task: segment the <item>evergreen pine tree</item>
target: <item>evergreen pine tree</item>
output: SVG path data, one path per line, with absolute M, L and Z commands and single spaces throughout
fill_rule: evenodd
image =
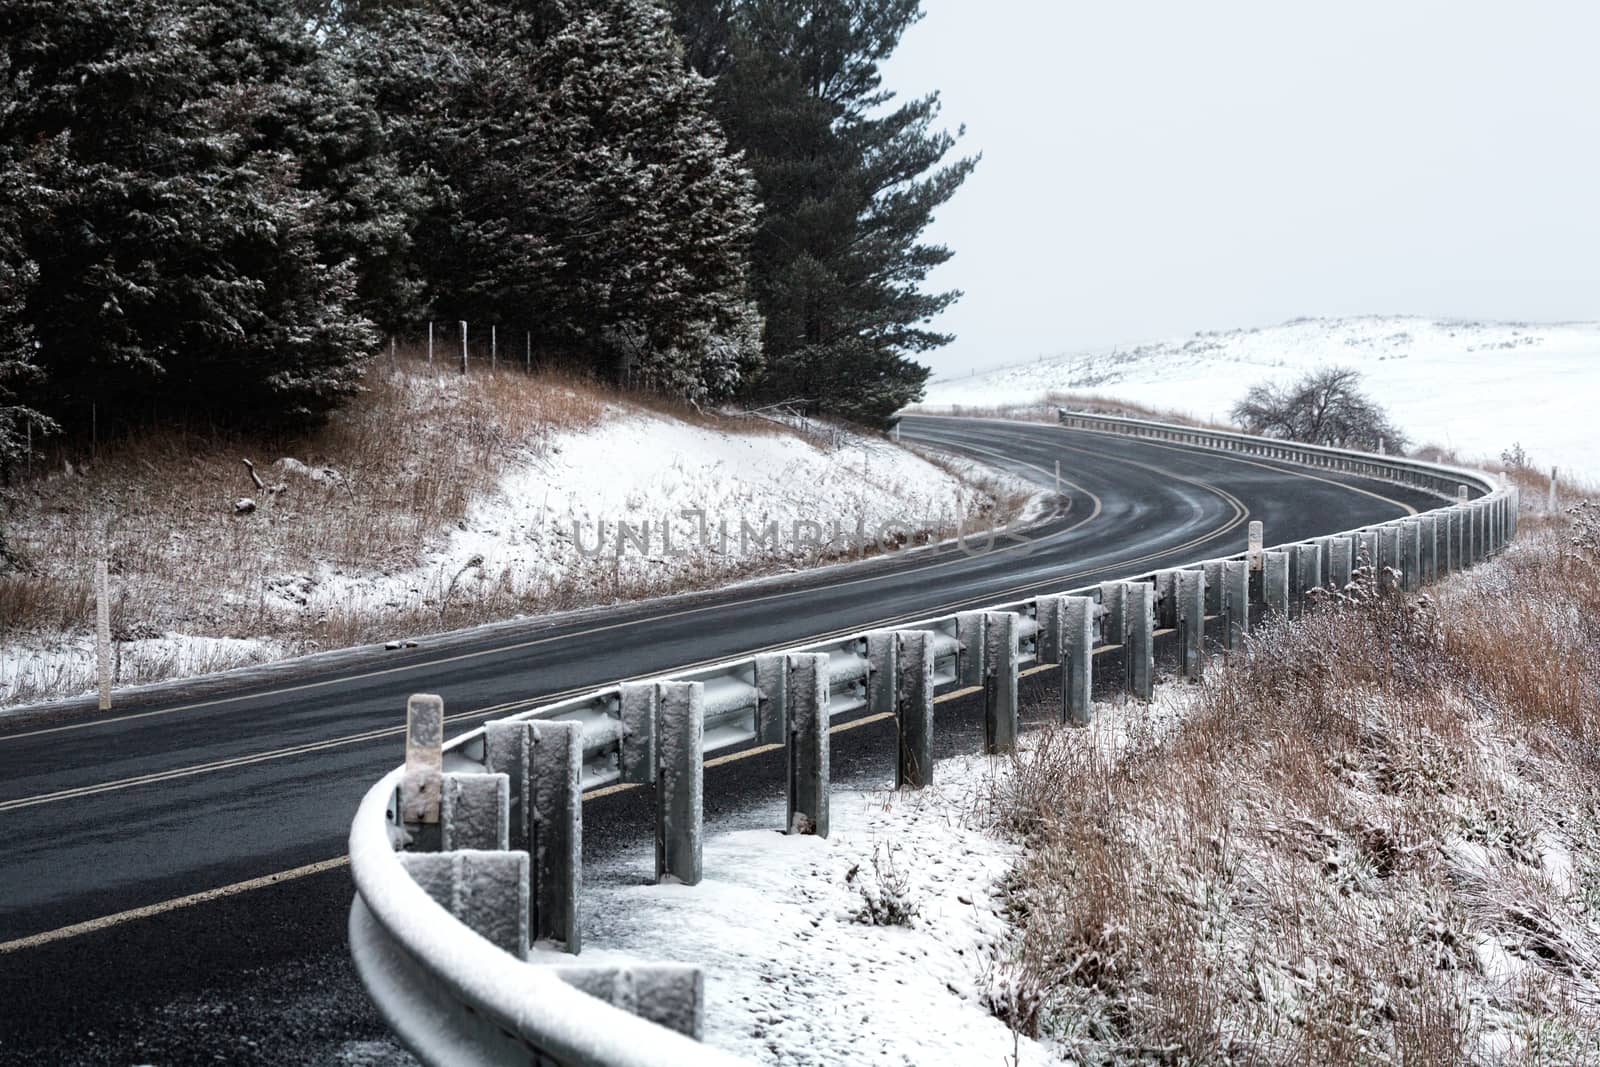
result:
M 874 424 L 920 396 L 929 371 L 909 357 L 948 343 L 951 337 L 926 329 L 928 320 L 959 297 L 957 292 L 927 293 L 921 288 L 930 271 L 951 257 L 950 249 L 919 240 L 935 209 L 949 199 L 976 165 L 975 158 L 943 164 L 956 138 L 934 128 L 939 109 L 937 93 L 890 107 L 895 95 L 883 88 L 879 65 L 892 53 L 904 31 L 920 17 L 919 0 L 676 0 L 678 27 L 697 70 L 716 79 L 716 113 L 734 146 L 743 151 L 758 183 L 764 215 L 753 253 L 754 289 L 765 323 L 767 370 L 755 393 L 764 399 L 804 399 L 843 416 Z
M 23 251 L 38 269 L 22 314 L 33 329 L 45 382 L 32 392 L 47 411 L 82 421 L 93 403 L 105 422 L 127 418 L 157 399 L 168 409 L 272 418 L 309 416 L 324 410 L 356 388 L 361 358 L 376 347 L 376 333 L 355 310 L 357 277 L 349 260 L 324 261 L 319 244 L 325 194 L 301 184 L 300 162 L 287 147 L 257 143 L 254 103 L 240 100 L 212 45 L 235 12 L 227 5 L 165 0 L 8 0 L 0 6 L 5 101 L 0 113 L 0 142 L 27 147 L 28 158 L 14 161 L 42 193 L 19 220 Z
M 699 398 L 726 395 L 759 366 L 758 327 L 746 293 L 748 243 L 757 217 L 752 183 L 710 116 L 707 83 L 684 68 L 670 22 L 649 0 L 442 0 L 429 8 L 391 11 L 361 35 L 362 75 L 376 88 L 395 154 L 427 188 L 429 203 L 415 229 L 416 253 L 436 318 L 508 323 L 533 332 L 542 350 L 564 352 L 623 379 Z

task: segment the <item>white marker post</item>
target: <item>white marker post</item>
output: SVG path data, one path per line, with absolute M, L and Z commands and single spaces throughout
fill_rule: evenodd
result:
M 464 375 L 468 374 L 468 324 L 464 319 L 459 322 L 460 327 L 461 343 L 461 352 L 460 373 Z
M 103 559 L 96 562 L 95 573 L 96 613 L 96 645 L 99 694 L 98 706 L 101 711 L 109 710 L 111 706 L 112 671 L 110 623 L 109 618 L 109 586 L 107 561 Z
M 1055 481 L 1055 491 L 1058 496 L 1061 494 L 1061 477 L 1060 460 L 1056 459 L 1054 467 Z
M 1558 504 L 1558 468 L 1553 466 L 1551 472 L 1549 487 L 1549 493 L 1548 506 L 1550 511 L 1556 511 Z
M 1248 529 L 1248 556 L 1251 572 L 1258 572 L 1262 570 L 1264 565 L 1264 527 L 1262 521 L 1250 521 Z
M 428 364 L 431 369 L 434 362 L 434 324 L 431 320 L 428 325 Z
M 491 372 L 497 371 L 497 325 L 491 324 Z

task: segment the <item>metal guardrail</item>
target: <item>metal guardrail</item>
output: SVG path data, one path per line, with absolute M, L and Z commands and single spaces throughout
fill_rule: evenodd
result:
M 1061 425 L 1385 479 L 1433 492 L 1452 501 L 1419 516 L 1267 549 L 1254 522 L 1248 551 L 1085 588 L 1032 597 L 726 662 L 646 682 L 616 684 L 482 726 L 444 743 L 442 701 L 414 696 L 408 707 L 407 763 L 370 788 L 353 821 L 349 851 L 357 893 L 350 916 L 351 953 L 369 993 L 399 1038 L 427 1064 L 522 1063 L 584 1067 L 686 1067 L 740 1062 L 700 1043 L 703 977 L 696 966 L 584 967 L 578 964 L 582 793 L 617 784 L 655 787 L 658 880 L 700 881 L 703 767 L 707 756 L 760 744 L 787 751 L 790 832 L 827 834 L 829 724 L 875 714 L 899 719 L 898 784 L 914 788 L 930 781 L 934 697 L 958 690 L 984 694 L 986 750 L 1004 752 L 1016 742 L 1018 679 L 1024 674 L 1060 666 L 1063 721 L 1087 721 L 1094 653 L 1120 654 L 1129 691 L 1147 698 L 1154 682 L 1154 635 L 1176 631 L 1182 672 L 1198 677 L 1206 662 L 1206 621 L 1219 622 L 1223 648 L 1238 647 L 1258 611 L 1293 617 L 1323 585 L 1343 586 L 1363 562 L 1406 590 L 1484 559 L 1515 535 L 1518 492 L 1476 472 L 1410 460 L 1152 422 L 1060 412 Z

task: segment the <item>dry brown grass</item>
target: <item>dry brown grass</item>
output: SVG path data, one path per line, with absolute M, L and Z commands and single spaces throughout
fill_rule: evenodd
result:
M 113 609 L 114 630 L 136 634 L 173 628 L 231 636 L 275 635 L 286 623 L 265 605 L 261 577 L 323 559 L 340 568 L 385 570 L 405 563 L 436 531 L 461 519 L 474 496 L 491 488 L 508 460 L 540 453 L 554 434 L 595 425 L 608 399 L 606 392 L 574 377 L 553 373 L 531 377 L 511 368 L 460 377 L 440 368 L 435 374 L 413 359 L 396 364 L 380 359 L 368 375 L 365 394 L 313 432 L 288 438 L 170 430 L 140 433 L 101 448 L 94 462 L 72 468 L 62 465 L 8 492 L 7 533 L 23 567 L 0 579 L 0 633 L 29 629 L 73 631 L 90 616 L 92 563 L 103 554 L 124 593 Z M 232 503 L 246 497 L 257 502 L 255 514 L 236 518 Z M 268 488 L 256 488 L 244 461 L 251 458 Z M 274 466 L 281 457 L 296 460 L 307 470 Z M 316 479 L 308 472 L 325 469 L 334 473 Z
M 1574 519 L 1531 521 L 1506 557 L 1424 597 L 1367 594 L 1326 605 L 1294 625 L 1268 628 L 1194 690 L 1181 727 L 1135 734 L 1114 751 L 1083 730 L 1048 733 L 1015 765 L 997 812 L 1030 848 L 1008 884 L 1015 934 L 996 962 L 994 1011 L 1023 1031 L 1051 1035 L 1084 1063 L 1600 1063 L 1600 768 L 1595 731 L 1600 725 L 1600 628 L 1592 608 L 1600 599 L 1599 515 L 1581 510 Z
M 764 573 L 841 558 L 837 552 L 810 559 L 696 557 L 682 568 L 560 567 L 536 575 L 511 567 L 417 569 L 467 518 L 473 503 L 493 496 L 508 472 L 546 455 L 556 435 L 595 426 L 607 413 L 641 411 L 736 435 L 796 435 L 797 430 L 762 419 L 697 410 L 671 399 L 627 393 L 564 372 L 476 362 L 467 377 L 442 360 L 430 368 L 422 352 L 401 350 L 397 359 L 380 358 L 371 366 L 364 394 L 315 431 L 289 436 L 169 429 L 102 443 L 93 461 L 63 452 L 35 461 L 35 475 L 4 491 L 5 527 L 22 567 L 0 576 L 0 638 L 57 654 L 0 664 L 0 693 L 6 703 L 78 693 L 93 680 L 84 636 L 93 620 L 93 563 L 104 554 L 113 576 L 112 632 L 118 641 L 139 640 L 116 671 L 119 686 L 243 665 L 272 658 L 648 596 L 704 589 Z M 1007 518 L 1021 501 L 969 473 L 968 528 Z M 334 587 L 400 575 L 392 594 L 334 595 Z M 920 543 L 951 533 L 940 519 L 912 536 Z M 181 644 L 159 640 L 169 631 L 219 640 Z M 257 504 L 252 514 L 235 515 L 233 502 L 248 497 Z M 267 488 L 256 487 L 244 460 L 251 459 Z

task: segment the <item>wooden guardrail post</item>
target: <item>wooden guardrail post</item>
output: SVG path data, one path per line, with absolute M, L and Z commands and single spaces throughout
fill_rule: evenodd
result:
M 1391 589 L 1398 585 L 1398 576 L 1400 565 L 1400 529 L 1394 525 L 1384 525 L 1378 529 L 1379 543 L 1379 566 L 1378 575 L 1380 588 Z
M 1368 568 L 1376 581 L 1380 568 L 1380 554 L 1379 535 L 1376 529 L 1361 530 L 1358 535 L 1359 539 L 1357 566 Z
M 654 682 L 628 682 L 620 685 L 620 712 L 622 732 L 619 748 L 619 769 L 622 782 L 632 784 L 651 784 L 655 782 L 656 766 L 655 744 L 658 713 L 658 685 Z
M 1100 597 L 1099 602 L 1102 643 L 1119 646 L 1126 643 L 1127 626 L 1126 613 L 1126 590 L 1123 582 L 1105 582 L 1098 585 Z
M 1289 614 L 1290 597 L 1289 566 L 1289 553 L 1285 551 L 1270 551 L 1265 553 L 1265 560 L 1263 576 L 1264 599 L 1267 615 L 1277 618 L 1287 618 Z
M 580 950 L 579 899 L 581 882 L 582 824 L 581 776 L 584 734 L 580 723 L 560 720 L 510 720 L 485 723 L 485 762 L 488 772 L 508 775 L 511 811 L 510 848 L 529 853 L 531 876 L 529 929 L 532 939 L 560 943 L 571 954 Z
M 985 725 L 985 753 L 990 754 L 1008 753 L 1015 750 L 1018 728 L 1018 684 L 1020 651 L 1017 614 L 1009 612 L 989 612 L 984 623 L 985 643 L 984 659 Z
M 1183 675 L 1190 680 L 1198 680 L 1203 676 L 1205 661 L 1205 626 L 1206 620 L 1205 601 L 1206 579 L 1202 570 L 1184 570 L 1177 572 L 1177 618 Z
M 1402 590 L 1409 593 L 1419 590 L 1422 581 L 1421 526 L 1415 519 L 1402 520 L 1399 529 L 1399 559 Z
M 789 655 L 787 696 L 789 728 L 787 749 L 788 809 L 787 832 L 791 834 L 812 834 L 826 838 L 829 828 L 830 757 L 829 753 L 830 699 L 829 657 L 824 653 Z
M 983 657 L 986 644 L 984 629 L 986 613 L 981 610 L 957 613 L 957 638 L 958 642 L 957 665 L 958 685 L 962 688 L 973 688 L 984 685 L 985 669 Z
M 882 714 L 893 713 L 897 706 L 897 658 L 898 643 L 895 632 L 891 630 L 869 631 L 865 636 L 867 651 L 868 668 L 865 683 L 866 711 L 871 714 Z
M 524 851 L 457 850 L 446 852 L 401 852 L 398 857 L 404 870 L 430 897 L 471 930 L 519 960 L 529 956 L 530 928 L 530 855 Z
M 1224 562 L 1224 581 L 1222 610 L 1225 626 L 1225 645 L 1230 650 L 1237 650 L 1243 647 L 1250 625 L 1250 566 L 1248 560 L 1228 560 Z
M 702 878 L 704 752 L 704 684 L 700 682 L 667 682 L 659 684 L 656 756 L 656 881 L 696 885 Z
M 1125 684 L 1132 695 L 1147 702 L 1153 695 L 1154 673 L 1154 586 L 1144 582 L 1124 583 L 1125 609 L 1128 634 L 1124 647 Z
M 1092 673 L 1094 638 L 1095 600 L 1085 596 L 1061 597 L 1060 624 L 1061 680 L 1063 711 L 1062 722 L 1086 726 L 1092 720 Z
M 603 1002 L 653 1023 L 697 1040 L 702 1038 L 704 1023 L 704 972 L 700 966 L 680 964 L 635 964 L 624 966 L 557 966 L 556 973 L 564 982 Z
M 1223 577 L 1224 569 L 1222 560 L 1211 560 L 1203 563 L 1202 567 L 1205 593 L 1204 605 L 1206 613 L 1214 616 L 1221 615 L 1223 611 Z
M 441 850 L 509 850 L 509 777 L 502 773 L 448 773 L 443 775 L 440 794 L 441 806 Z
M 1157 629 L 1177 629 L 1179 613 L 1176 570 L 1164 570 L 1156 573 L 1154 578 L 1155 598 L 1155 624 Z
M 1351 583 L 1357 555 L 1358 538 L 1351 536 L 1339 536 L 1332 539 L 1330 547 L 1330 557 L 1331 561 L 1329 576 L 1331 589 L 1336 593 L 1341 592 Z
M 1431 513 L 1424 513 L 1418 517 L 1419 569 L 1420 580 L 1425 583 L 1431 583 L 1439 577 L 1439 546 L 1437 517 Z
M 755 662 L 755 682 L 758 693 L 756 724 L 757 741 L 763 744 L 786 744 L 788 736 L 787 703 L 788 658 L 784 653 L 757 655 Z
M 898 745 L 896 772 L 896 788 L 920 789 L 932 783 L 934 766 L 932 752 L 934 720 L 934 698 L 935 634 L 926 630 L 904 630 L 893 634 L 896 647 L 896 673 L 894 681 L 894 709 L 897 721 Z
M 1316 544 L 1301 544 L 1293 546 L 1292 553 L 1293 557 L 1295 602 L 1293 609 L 1295 616 L 1303 616 L 1308 605 L 1311 591 L 1321 587 L 1321 550 Z

